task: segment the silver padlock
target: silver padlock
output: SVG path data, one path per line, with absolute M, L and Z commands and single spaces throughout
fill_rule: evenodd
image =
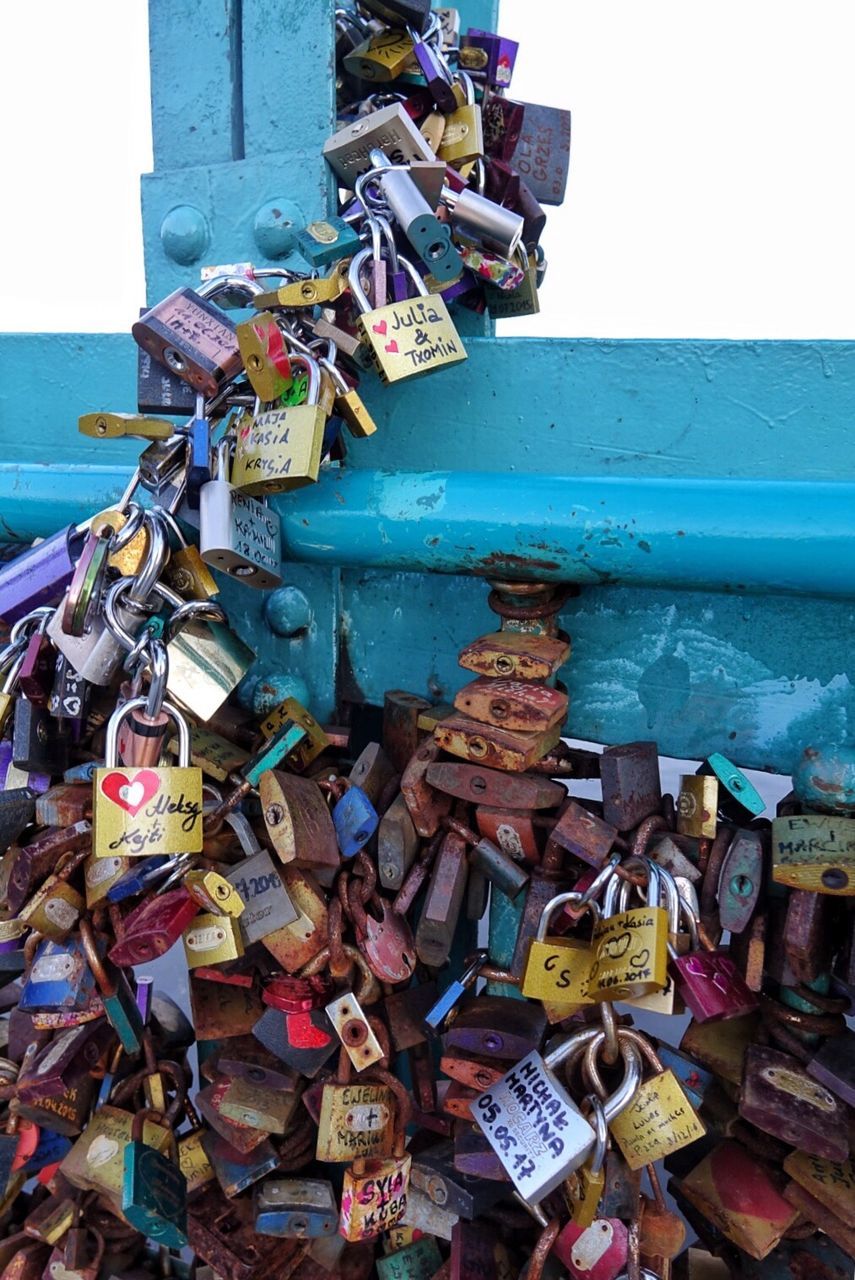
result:
M 528 1203 L 536 1205 L 586 1160 L 596 1146 L 596 1132 L 554 1074 L 557 1067 L 596 1040 L 601 1041 L 604 1033 L 595 1026 L 573 1034 L 544 1056 L 535 1051 L 527 1055 L 497 1082 L 473 1101 L 472 1113 L 520 1195 Z M 641 1081 L 641 1058 L 631 1041 L 619 1041 L 625 1077 L 603 1105 L 609 1122 L 630 1103 Z
M 131 648 L 137 633 L 156 607 L 148 603 L 168 558 L 169 550 L 165 532 L 159 521 L 146 516 L 145 525 L 148 536 L 148 555 L 136 577 L 119 579 L 108 591 L 103 610 L 98 608 L 90 618 L 87 629 L 82 636 L 71 636 L 62 630 L 63 600 L 46 628 L 46 634 L 82 679 L 99 686 L 109 685 L 129 649 L 107 617 L 106 599 L 112 598 L 114 621 L 131 640 Z
M 256 588 L 267 590 L 281 585 L 281 526 L 278 514 L 262 502 L 234 488 L 228 481 L 229 441 L 224 440 L 216 448 L 216 477 L 203 485 L 200 492 L 200 555 L 205 563 Z
M 232 866 L 225 877 L 245 903 L 245 910 L 239 918 L 240 932 L 246 947 L 299 919 L 300 914 L 288 894 L 280 874 L 267 851 L 262 849 L 245 814 L 235 812 L 226 815 L 226 820 L 234 829 L 245 856 L 243 860 Z
M 525 222 L 522 216 L 469 188 L 456 192 L 446 185 L 442 191 L 442 201 L 449 210 L 451 225 L 456 234 L 472 240 L 485 249 L 491 250 L 508 259 L 512 258 L 520 242 Z

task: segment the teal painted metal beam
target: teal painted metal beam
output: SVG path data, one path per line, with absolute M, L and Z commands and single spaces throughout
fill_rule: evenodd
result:
M 789 481 L 740 482 L 718 478 L 688 480 L 441 472 L 358 471 L 328 468 L 318 484 L 275 503 L 283 518 L 284 547 L 289 558 L 323 564 L 562 581 L 599 585 L 611 583 L 729 591 L 751 590 L 845 597 L 855 595 L 855 558 L 851 553 L 855 524 L 855 483 L 811 484 Z
M 242 84 L 240 27 L 241 0 L 149 0 L 149 31 L 154 165 L 158 170 L 227 162 L 243 156 Z
M 848 428 L 855 396 L 855 343 L 827 341 L 774 342 L 744 341 L 555 339 L 537 338 L 465 339 L 469 360 L 438 374 L 384 388 L 367 378 L 360 388 L 379 424 L 378 433 L 348 449 L 351 466 L 411 471 L 468 470 L 530 474 L 699 477 L 714 476 L 750 479 L 855 480 L 855 443 Z

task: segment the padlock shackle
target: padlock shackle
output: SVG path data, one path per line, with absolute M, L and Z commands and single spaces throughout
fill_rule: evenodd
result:
M 637 1062 L 638 1072 L 637 1088 L 642 1078 L 642 1057 L 653 1067 L 656 1073 L 662 1073 L 665 1069 L 652 1044 L 643 1034 L 633 1028 L 617 1027 L 617 1034 L 622 1056 L 632 1049 Z M 584 1069 L 594 1089 L 604 1097 L 605 1087 L 597 1065 L 597 1055 L 600 1048 L 605 1041 L 605 1032 L 600 1031 L 588 1044 L 585 1055 Z M 613 1094 L 605 1102 L 607 1117 L 610 1122 L 619 1111 L 610 1110 Z M 631 1099 L 627 1099 L 618 1110 L 622 1110 Z
M 138 572 L 132 579 L 126 593 L 125 606 L 134 612 L 138 612 L 147 605 L 149 597 L 155 589 L 161 574 L 169 559 L 169 549 L 167 536 L 163 524 L 147 512 L 144 517 L 144 527 L 148 536 L 148 540 L 146 556 Z
M 173 640 L 183 627 L 195 621 L 204 621 L 228 624 L 228 616 L 223 607 L 214 601 L 204 600 L 189 600 L 184 602 L 175 609 L 168 621 L 165 628 L 165 639 L 167 644 Z
M 594 1129 L 596 1137 L 595 1147 L 587 1162 L 591 1173 L 596 1174 L 602 1169 L 606 1156 L 609 1136 L 608 1125 L 603 1102 L 597 1094 L 592 1093 L 587 1095 L 582 1101 L 581 1108 Z M 590 1115 L 585 1109 L 586 1103 L 590 1111 Z
M 599 907 L 594 900 L 585 901 L 583 893 L 573 891 L 568 891 L 557 895 L 547 902 L 542 910 L 536 934 L 535 941 L 541 942 L 545 941 L 551 917 L 558 908 L 572 902 L 591 912 L 596 923 L 600 917 Z
M 214 301 L 221 294 L 227 292 L 242 293 L 250 300 L 265 291 L 264 287 L 256 281 L 243 276 L 231 274 L 225 274 L 206 281 L 195 289 L 196 294 L 203 298 Z
M 105 768 L 118 768 L 118 735 L 122 723 L 132 710 L 145 707 L 148 699 L 142 696 L 131 699 L 112 713 L 107 725 L 105 744 Z M 189 727 L 185 718 L 173 704 L 163 701 L 161 710 L 175 723 L 178 732 L 179 752 L 179 767 L 188 768 L 190 764 L 191 741 Z

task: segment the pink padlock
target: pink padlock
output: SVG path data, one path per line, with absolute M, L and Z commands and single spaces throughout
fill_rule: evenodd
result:
M 684 915 L 687 920 L 692 940 L 692 950 L 681 956 L 672 953 L 671 968 L 676 990 L 697 1023 L 718 1021 L 739 1017 L 756 1009 L 759 1003 L 757 995 L 748 988 L 743 976 L 727 951 L 715 948 L 701 949 L 698 933 L 698 920 L 683 900 Z
M 620 1218 L 594 1218 L 589 1226 L 584 1227 L 572 1220 L 565 1225 L 556 1240 L 552 1250 L 574 1280 L 614 1280 L 626 1268 L 628 1248 L 628 1234 L 626 1226 Z

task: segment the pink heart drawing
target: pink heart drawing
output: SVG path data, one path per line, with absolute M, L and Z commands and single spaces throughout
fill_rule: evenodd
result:
M 384 320 L 379 323 L 373 324 L 373 331 L 384 337 L 387 332 L 387 322 Z
M 398 353 L 399 349 L 396 340 L 392 340 L 385 346 L 385 350 L 388 352 Z

